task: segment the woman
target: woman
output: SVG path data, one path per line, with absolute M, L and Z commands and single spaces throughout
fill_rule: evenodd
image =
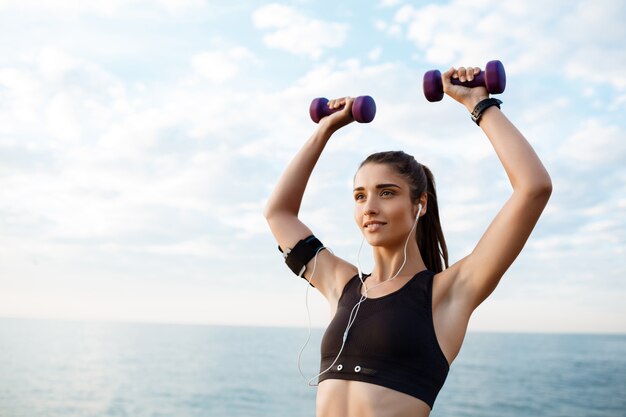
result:
M 490 98 L 485 87 L 469 88 L 451 83 L 451 78 L 458 78 L 460 82 L 470 81 L 480 72 L 480 68 L 453 68 L 442 74 L 444 92 L 467 108 L 469 112 L 482 111 L 477 122 L 492 144 L 514 189 L 512 194 L 469 255 L 448 267 L 447 250 L 440 224 L 433 178 L 429 170 L 401 151 L 373 154 L 362 163 L 354 178 L 355 219 L 364 237 L 373 248 L 374 266 L 371 274 L 362 277 L 357 267 L 327 251 L 298 218 L 302 196 L 311 173 L 324 147 L 334 132 L 353 121 L 350 98 L 331 100 L 329 106 L 335 109 L 344 108 L 321 120 L 317 129 L 291 162 L 279 181 L 266 206 L 265 215 L 271 229 L 292 270 L 307 279 L 328 300 L 333 318 L 322 340 L 322 359 L 317 396 L 317 417 L 428 417 L 451 365 L 460 350 L 471 314 L 494 290 L 500 279 L 520 252 L 548 201 L 552 188 L 550 177 L 529 143 L 499 109 L 499 101 Z

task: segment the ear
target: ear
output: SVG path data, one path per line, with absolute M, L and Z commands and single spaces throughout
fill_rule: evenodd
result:
M 424 192 L 420 197 L 420 199 L 415 203 L 414 208 L 414 214 L 416 217 L 419 210 L 419 206 L 421 203 L 421 208 L 420 217 L 425 215 L 427 211 L 427 205 L 428 197 L 426 192 Z

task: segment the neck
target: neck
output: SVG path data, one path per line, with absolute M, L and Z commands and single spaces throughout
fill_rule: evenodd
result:
M 412 276 L 417 272 L 426 268 L 415 240 L 410 240 L 407 246 L 406 253 L 406 263 L 404 253 L 404 243 L 397 247 L 373 247 L 373 254 L 375 265 L 370 279 L 377 282 L 382 282 L 391 279 L 397 274 L 397 278 L 408 276 Z

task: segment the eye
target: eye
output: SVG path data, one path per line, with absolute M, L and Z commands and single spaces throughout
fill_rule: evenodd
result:
M 356 201 L 361 200 L 364 198 L 364 194 L 360 193 L 354 195 L 354 198 Z
M 394 195 L 394 192 L 390 190 L 383 190 L 380 195 L 383 196 L 390 196 Z

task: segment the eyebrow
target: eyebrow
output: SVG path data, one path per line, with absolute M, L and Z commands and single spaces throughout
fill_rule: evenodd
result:
M 395 187 L 396 188 L 402 188 L 398 185 L 391 183 L 383 183 L 385 184 L 380 184 L 376 185 L 376 189 L 389 188 Z M 366 188 L 362 187 L 358 187 L 353 190 L 354 191 L 362 191 Z

